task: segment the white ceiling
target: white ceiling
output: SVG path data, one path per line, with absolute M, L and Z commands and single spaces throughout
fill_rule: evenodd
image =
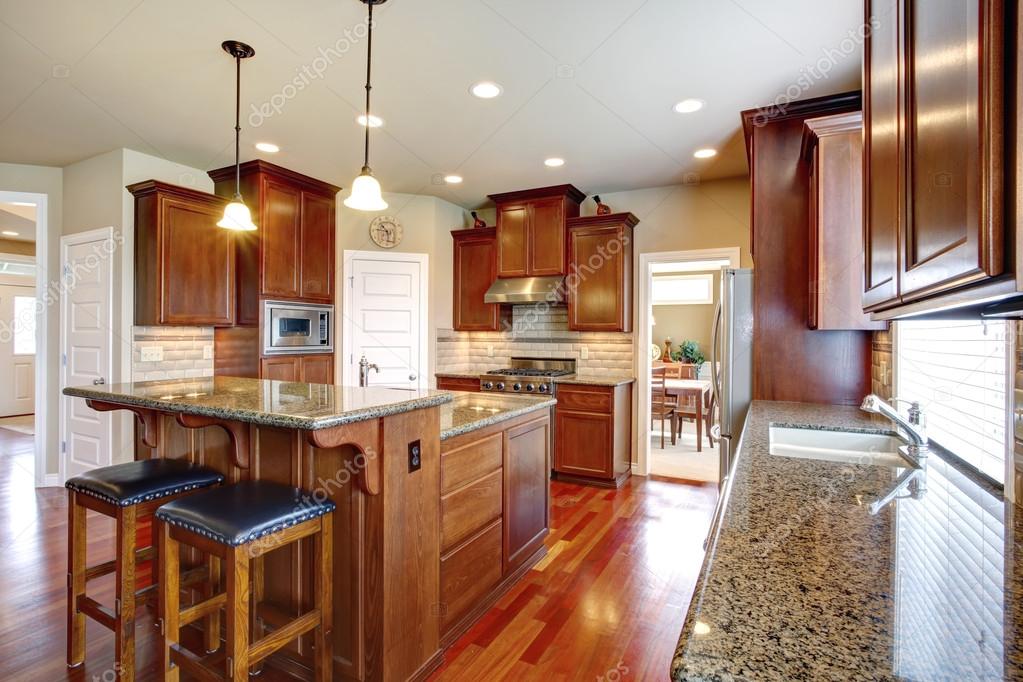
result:
M 795 94 L 802 98 L 859 88 L 860 47 L 848 38 L 861 24 L 862 1 L 858 0 L 797 0 L 391 0 L 378 8 L 374 47 L 374 112 L 387 122 L 374 134 L 371 163 L 385 190 L 436 195 L 468 207 L 481 205 L 488 193 L 570 182 L 589 194 L 678 183 L 690 172 L 707 179 L 747 173 L 738 112 Z M 259 156 L 347 188 L 361 166 L 361 129 L 354 120 L 362 106 L 366 40 L 356 40 L 345 53 L 317 62 L 364 21 L 365 6 L 357 0 L 89 0 L 0 0 L 0 161 L 63 166 L 122 145 L 206 170 L 233 163 L 234 63 L 219 47 L 223 39 L 240 39 L 253 45 L 257 56 L 243 63 L 243 160 Z M 503 97 L 485 102 L 469 95 L 468 86 L 485 78 L 503 85 Z M 691 96 L 708 102 L 703 111 L 685 116 L 672 112 L 673 103 Z M 250 108 L 276 97 L 284 106 L 268 118 L 252 117 Z M 261 139 L 279 144 L 283 152 L 269 156 L 252 148 Z M 722 150 L 716 159 L 699 161 L 691 153 L 708 145 Z M 466 183 L 453 188 L 438 183 L 440 174 L 463 174 Z M 541 162 L 551 155 L 567 159 L 565 167 L 549 170 Z M 827 77 L 805 77 L 818 63 L 828 68 Z M 322 76 L 305 76 L 325 64 Z

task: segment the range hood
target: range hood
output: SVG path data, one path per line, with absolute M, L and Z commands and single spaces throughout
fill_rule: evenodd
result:
M 490 287 L 483 297 L 486 303 L 509 304 L 519 304 L 540 302 L 561 303 L 565 301 L 564 294 L 564 276 L 507 278 L 499 278 Z

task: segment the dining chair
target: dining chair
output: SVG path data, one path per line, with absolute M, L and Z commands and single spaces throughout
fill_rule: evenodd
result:
M 697 415 L 696 412 L 695 399 L 689 399 L 680 403 L 675 409 L 676 419 L 674 423 L 679 437 L 681 436 L 682 425 L 684 421 L 695 421 Z M 714 422 L 714 417 L 716 406 L 716 394 L 711 390 L 709 399 L 704 405 L 704 413 L 703 418 L 704 430 L 709 446 L 713 448 L 715 444 L 711 435 L 711 426 Z
M 670 434 L 672 445 L 676 444 L 676 429 L 677 417 L 675 411 L 678 405 L 674 397 L 667 394 L 665 389 L 666 367 L 656 367 L 651 370 L 651 426 L 652 428 L 656 419 L 660 419 L 661 425 L 661 448 L 665 449 L 665 437 L 664 432 L 665 420 L 669 420 Z

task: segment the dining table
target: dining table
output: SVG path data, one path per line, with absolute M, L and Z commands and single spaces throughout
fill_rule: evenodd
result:
M 665 379 L 664 394 L 676 396 L 679 400 L 679 404 L 690 399 L 694 401 L 695 405 L 696 443 L 698 452 L 702 452 L 702 439 L 704 427 L 704 416 L 706 407 L 709 403 L 709 396 L 711 389 L 711 381 L 696 379 Z

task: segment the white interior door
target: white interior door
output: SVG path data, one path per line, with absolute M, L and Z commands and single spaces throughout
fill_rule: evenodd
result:
M 35 284 L 22 285 L 0 284 L 0 384 L 7 389 L 0 392 L 0 417 L 32 414 L 34 410 L 35 390 Z
M 64 282 L 63 301 L 61 313 L 62 375 L 61 387 L 103 384 L 109 380 L 111 367 L 112 327 L 111 259 L 96 256 L 103 252 L 103 242 L 111 238 L 107 229 L 86 234 L 62 238 L 62 270 Z M 84 399 L 62 396 L 62 435 L 63 469 L 66 478 L 111 463 L 112 430 L 110 413 L 98 412 L 88 407 Z
M 376 254 L 346 259 L 348 269 L 344 333 L 345 385 L 358 385 L 358 363 L 362 356 L 379 367 L 379 372 L 370 372 L 369 385 L 403 388 L 427 387 L 426 346 L 426 263 L 423 254 L 387 254 L 387 260 Z

